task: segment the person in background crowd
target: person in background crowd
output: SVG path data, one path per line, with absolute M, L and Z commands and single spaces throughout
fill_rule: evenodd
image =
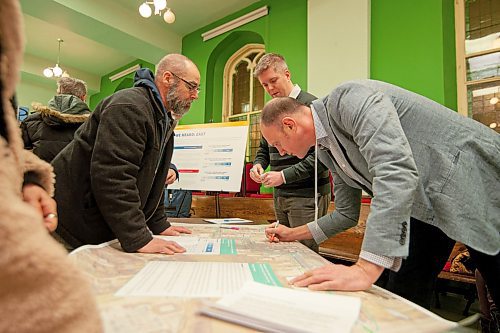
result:
M 90 115 L 89 108 L 85 102 L 87 93 L 86 83 L 78 79 L 67 77 L 62 77 L 57 83 L 57 94 L 49 102 L 47 107 L 37 103 L 33 104 L 34 113 L 28 116 L 21 124 L 22 135 L 25 149 L 32 149 L 35 154 L 47 162 L 51 162 L 56 155 L 73 139 L 75 131 L 87 120 Z

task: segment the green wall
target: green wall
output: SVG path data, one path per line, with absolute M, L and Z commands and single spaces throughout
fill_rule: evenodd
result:
M 124 88 L 132 87 L 133 85 L 134 72 L 127 75 L 117 80 L 113 81 L 110 80 L 109 77 L 117 73 L 135 65 L 138 64 L 143 68 L 150 68 L 154 73 L 155 65 L 150 63 L 139 59 L 125 65 L 106 75 L 101 78 L 100 92 L 90 96 L 89 103 L 90 110 L 94 110 L 98 103 L 115 92 Z
M 303 89 L 307 89 L 307 0 L 263 0 L 185 36 L 182 45 L 182 53 L 194 61 L 200 70 L 202 91 L 199 95 L 199 100 L 193 104 L 189 113 L 182 118 L 181 123 L 186 124 L 212 122 L 221 122 L 222 113 L 223 69 L 228 58 L 238 49 L 249 43 L 259 43 L 265 45 L 266 52 L 276 52 L 282 54 L 286 59 L 292 73 L 294 83 L 298 83 Z M 265 5 L 269 7 L 269 14 L 265 16 L 231 31 L 204 42 L 202 39 L 201 34 Z
M 455 110 L 457 105 L 456 90 L 454 12 L 454 0 L 422 0 L 418 2 L 412 2 L 396 0 L 371 0 L 371 6 L 370 77 L 398 85 L 428 97 Z M 202 91 L 189 112 L 181 119 L 182 124 L 221 122 L 222 114 L 223 70 L 228 58 L 240 48 L 249 43 L 265 44 L 266 52 L 276 52 L 284 55 L 291 70 L 293 81 L 299 84 L 303 89 L 307 89 L 307 0 L 263 0 L 189 34 L 183 38 L 182 53 L 192 59 L 200 70 Z M 201 34 L 263 6 L 268 6 L 269 11 L 268 15 L 205 42 L 202 39 Z M 91 96 L 89 104 L 92 109 L 104 98 L 116 91 L 120 86 L 129 85 L 133 74 L 113 82 L 109 81 L 109 76 L 137 63 L 144 67 L 154 68 L 153 64 L 138 60 L 111 73 L 101 79 L 101 91 Z
M 370 74 L 371 78 L 381 80 L 395 84 L 428 97 L 454 110 L 457 110 L 455 55 L 454 9 L 453 0 L 422 0 L 415 2 L 396 0 L 371 0 L 371 45 Z

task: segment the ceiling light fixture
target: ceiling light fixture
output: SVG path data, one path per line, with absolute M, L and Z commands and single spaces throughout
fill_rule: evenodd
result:
M 55 77 L 59 77 L 67 75 L 67 73 L 59 66 L 60 58 L 61 43 L 65 41 L 59 38 L 57 39 L 58 43 L 58 52 L 56 65 L 53 67 L 48 67 L 43 70 L 43 74 L 44 76 L 49 78 L 54 76 Z
M 139 12 L 141 16 L 145 18 L 149 18 L 153 13 L 153 11 L 150 5 L 153 5 L 154 9 L 154 15 L 164 16 L 163 17 L 164 21 L 169 24 L 174 23 L 175 21 L 175 15 L 170 8 L 167 7 L 167 0 L 155 0 L 153 1 L 146 1 L 139 6 Z M 162 15 L 162 10 L 166 11 Z

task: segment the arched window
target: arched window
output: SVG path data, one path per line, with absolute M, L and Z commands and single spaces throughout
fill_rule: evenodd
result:
M 232 55 L 228 60 L 225 67 L 224 72 L 223 107 L 223 121 L 241 121 L 245 120 L 249 122 L 249 139 L 246 157 L 247 161 L 253 161 L 256 151 L 259 147 L 260 135 L 260 113 L 264 105 L 264 90 L 259 81 L 253 76 L 254 70 L 261 56 L 265 54 L 264 44 L 247 44 Z

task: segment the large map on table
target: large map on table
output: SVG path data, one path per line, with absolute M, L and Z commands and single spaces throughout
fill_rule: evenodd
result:
M 299 243 L 269 243 L 264 236 L 265 225 L 252 225 L 238 226 L 239 229 L 226 229 L 217 225 L 203 224 L 189 224 L 173 223 L 190 228 L 196 237 L 234 239 L 238 254 L 216 256 L 176 254 L 172 256 L 151 254 L 126 253 L 121 250 L 119 243 L 115 241 L 95 246 L 84 246 L 72 252 L 70 257 L 91 281 L 104 324 L 106 332 L 252 332 L 250 329 L 202 316 L 196 313 L 204 302 L 216 299 L 191 299 L 160 297 L 119 297 L 114 294 L 150 261 L 209 261 L 263 263 L 268 263 L 283 285 L 287 286 L 287 279 L 299 275 L 308 270 L 327 264 L 326 260 Z M 365 292 L 337 293 L 362 298 L 361 314 L 352 332 L 440 332 L 451 328 L 455 325 L 389 292 L 377 287 L 373 287 Z

